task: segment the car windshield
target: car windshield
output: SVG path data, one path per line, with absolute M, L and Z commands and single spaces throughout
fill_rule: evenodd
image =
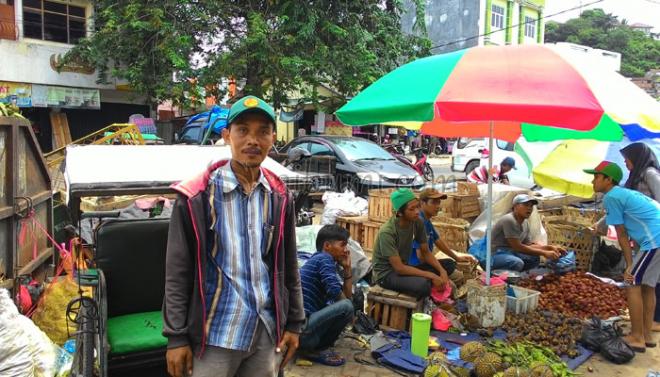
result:
M 335 145 L 343 152 L 348 159 L 352 161 L 363 160 L 394 160 L 395 158 L 375 143 L 364 140 L 356 139 L 339 139 L 334 141 Z
M 193 123 L 193 126 L 186 128 L 181 136 L 181 140 L 184 141 L 198 141 L 200 138 L 200 133 L 202 132 L 202 128 L 201 125 L 197 125 L 196 123 Z

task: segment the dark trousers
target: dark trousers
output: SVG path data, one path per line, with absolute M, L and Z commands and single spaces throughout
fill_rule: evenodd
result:
M 431 280 L 422 277 L 414 276 L 403 276 L 398 274 L 394 271 L 392 271 L 386 275 L 380 283 L 381 287 L 409 295 L 418 298 L 429 297 L 432 286 Z M 456 261 L 449 259 L 438 260 L 449 276 L 453 273 L 456 267 Z M 437 271 L 430 265 L 425 263 L 414 267 L 426 271 L 437 273 Z
M 308 351 L 322 350 L 332 346 L 335 342 L 343 330 L 353 319 L 354 308 L 350 299 L 343 299 L 309 315 L 306 325 L 300 337 L 300 349 Z

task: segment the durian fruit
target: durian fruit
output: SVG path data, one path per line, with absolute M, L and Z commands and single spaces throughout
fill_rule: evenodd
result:
M 494 353 L 488 352 L 482 356 L 478 358 L 474 361 L 474 370 L 477 377 L 492 377 L 498 372 L 502 370 L 502 361 L 501 357 Z
M 449 374 L 445 368 L 441 365 L 435 364 L 431 364 L 433 365 L 428 365 L 425 369 L 423 375 L 423 377 L 449 377 Z
M 530 366 L 530 377 L 553 377 L 553 372 L 550 366 L 547 365 L 541 362 L 537 361 L 538 362 L 533 362 Z
M 503 377 L 529 377 L 529 371 L 523 368 L 517 367 L 510 367 L 503 372 Z
M 458 377 L 470 377 L 471 374 L 469 369 L 463 367 L 459 367 L 455 366 L 454 367 L 450 367 L 451 371 Z
M 479 357 L 483 355 L 486 351 L 485 346 L 479 342 L 473 341 L 465 344 L 460 348 L 460 356 L 461 360 L 468 362 L 473 362 Z

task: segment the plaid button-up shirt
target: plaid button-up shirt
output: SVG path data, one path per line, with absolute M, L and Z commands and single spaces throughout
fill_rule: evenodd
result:
M 262 173 L 255 188 L 248 196 L 244 191 L 228 163 L 214 172 L 209 182 L 209 211 L 211 223 L 209 242 L 207 249 L 209 259 L 205 287 L 208 318 L 206 323 L 207 345 L 242 351 L 250 350 L 259 320 L 263 322 L 272 340 L 274 335 L 275 324 L 268 267 L 262 259 L 270 241 L 270 207 L 271 187 Z

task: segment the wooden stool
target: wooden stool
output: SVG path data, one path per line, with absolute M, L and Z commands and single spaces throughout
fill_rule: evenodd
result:
M 409 331 L 411 324 L 411 314 L 417 312 L 422 312 L 423 308 L 423 299 L 418 300 L 414 297 L 401 293 L 383 288 L 377 285 L 370 288 L 367 297 L 367 312 L 371 317 L 375 319 L 381 328 L 387 330 L 400 330 Z

